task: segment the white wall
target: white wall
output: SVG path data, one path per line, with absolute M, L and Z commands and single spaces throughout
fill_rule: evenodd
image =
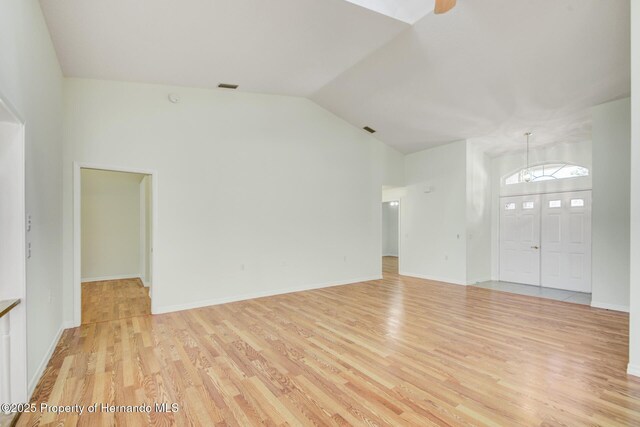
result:
M 467 284 L 466 265 L 467 261 L 466 242 L 467 227 L 466 222 L 466 141 L 456 142 L 405 156 L 406 195 L 401 202 L 401 250 L 402 256 L 400 263 L 401 274 L 460 284 Z
M 488 156 L 474 144 L 467 142 L 466 163 L 466 187 L 467 207 L 466 216 L 467 228 L 466 232 L 467 258 L 466 268 L 467 272 L 466 284 L 473 284 L 486 281 L 491 279 L 491 162 Z
M 400 187 L 404 185 L 405 181 L 405 175 L 404 154 L 403 154 L 381 142 L 378 142 L 381 151 L 382 159 L 382 185 L 385 187 Z
M 629 261 L 630 167 L 630 100 L 626 98 L 592 108 L 593 126 L 593 200 L 592 223 L 592 306 L 628 311 L 629 303 L 629 277 L 630 265 Z
M 403 199 L 406 195 L 406 187 L 395 187 L 391 188 L 387 187 L 383 187 L 382 194 L 382 202 L 399 201 Z
M 206 90 L 166 86 L 70 79 L 65 81 L 65 140 L 67 147 L 64 163 L 65 242 L 68 249 L 73 243 L 72 162 L 76 161 L 157 171 L 157 229 L 154 240 L 153 312 L 161 312 L 254 296 L 375 278 L 380 278 L 381 217 L 380 206 L 382 151 L 378 141 L 306 99 L 220 90 Z M 73 277 L 73 252 L 65 250 L 64 267 L 67 275 Z M 182 102 L 173 105 L 166 99 L 169 92 L 180 93 Z M 73 307 L 74 289 L 70 285 L 66 290 L 67 307 Z
M 33 226 L 27 237 L 32 245 L 32 256 L 27 262 L 27 294 L 25 307 L 27 312 L 28 360 L 28 374 L 30 386 L 34 386 L 48 358 L 48 354 L 57 339 L 62 323 L 61 227 L 62 217 L 61 167 L 62 153 L 61 131 L 62 115 L 62 76 L 38 2 L 34 0 L 0 0 L 0 93 L 12 103 L 26 122 L 26 211 L 32 215 Z
M 485 281 L 491 279 L 491 161 L 479 147 L 467 141 L 460 141 L 406 156 L 406 194 L 401 200 L 402 257 L 400 261 L 400 271 L 407 275 L 445 281 L 457 284 L 467 284 Z
M 530 183 L 524 183 L 505 186 L 503 182 L 504 178 L 522 168 L 526 167 L 526 153 L 524 149 L 520 152 L 507 154 L 491 159 L 491 250 L 492 268 L 491 275 L 492 280 L 499 280 L 499 198 L 503 196 L 570 191 L 588 190 L 592 188 L 592 176 L 560 180 L 553 180 Z M 549 146 L 530 150 L 530 165 L 546 163 L 567 163 L 576 164 L 592 169 L 592 144 L 590 140 L 577 143 L 559 143 Z
M 144 262 L 141 258 L 142 242 L 147 240 L 141 226 L 141 194 L 140 185 L 144 175 L 129 173 L 87 169 L 83 169 L 81 173 L 81 269 L 82 281 L 105 280 L 111 278 L 144 277 Z
M 631 258 L 630 279 L 631 286 L 630 293 L 630 350 L 629 373 L 640 377 L 640 261 L 640 211 L 640 5 L 638 1 L 631 1 L 631 73 L 632 79 L 631 84 L 632 88 L 631 101 L 631 188 L 630 239 L 630 260 Z
M 389 201 L 382 204 L 382 256 L 398 256 L 399 232 L 399 206 L 392 206 Z

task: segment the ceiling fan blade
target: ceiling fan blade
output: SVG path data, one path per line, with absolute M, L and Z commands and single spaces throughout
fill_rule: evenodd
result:
M 434 13 L 437 14 L 442 14 L 447 12 L 453 8 L 456 4 L 456 0 L 435 0 L 435 6 Z

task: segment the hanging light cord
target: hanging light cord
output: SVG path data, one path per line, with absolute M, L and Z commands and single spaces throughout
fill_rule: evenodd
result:
M 527 133 L 526 136 L 526 142 L 527 146 L 526 147 L 527 153 L 526 157 L 527 169 L 528 173 L 530 171 L 529 154 L 529 141 L 530 133 Z
M 526 134 L 525 132 L 526 138 L 526 174 L 529 178 L 530 181 L 532 178 L 530 169 L 529 156 L 529 139 L 532 134 L 532 132 L 527 132 Z

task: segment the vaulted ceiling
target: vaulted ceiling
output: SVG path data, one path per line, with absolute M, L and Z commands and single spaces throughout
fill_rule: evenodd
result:
M 590 138 L 590 106 L 630 94 L 629 0 L 461 0 L 453 11 L 444 15 L 429 14 L 409 29 L 319 90 L 311 98 L 354 124 L 367 124 L 378 130 L 378 137 L 406 153 L 458 139 L 482 137 L 492 150 L 504 149 L 504 144 L 521 147 L 525 130 L 533 130 L 538 144 Z
M 42 0 L 41 4 L 65 76 L 215 88 L 220 82 L 240 84 L 240 90 L 300 96 L 308 96 L 406 29 L 407 24 L 343 0 L 48 0 Z
M 456 9 L 444 15 L 425 14 L 418 0 L 398 0 L 396 9 L 390 8 L 388 0 L 109 0 L 40 0 L 65 76 L 169 84 L 210 88 L 222 82 L 240 84 L 240 90 L 308 97 L 358 127 L 367 125 L 377 130 L 376 137 L 406 154 L 459 139 L 474 139 L 484 144 L 490 154 L 521 147 L 523 131 L 534 130 L 537 144 L 590 139 L 589 107 L 630 94 L 629 0 L 459 0 Z M 424 0 L 430 11 L 434 0 Z

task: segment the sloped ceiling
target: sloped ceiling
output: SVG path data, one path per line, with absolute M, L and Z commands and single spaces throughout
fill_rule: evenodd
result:
M 222 82 L 240 84 L 240 90 L 300 96 L 308 96 L 397 35 L 410 25 L 343 0 L 51 0 L 41 0 L 41 5 L 65 76 L 179 85 L 195 87 L 212 88 Z
M 412 26 L 344 0 L 136 0 L 41 0 L 42 6 L 65 76 L 211 87 L 221 82 L 238 83 L 241 90 L 308 97 L 356 126 L 371 126 L 379 139 L 406 154 L 459 139 L 472 139 L 484 145 L 490 154 L 522 148 L 523 132 L 535 131 L 534 145 L 590 139 L 589 107 L 630 94 L 629 0 L 458 0 L 458 6 L 447 15 L 428 14 Z
M 504 144 L 522 147 L 523 132 L 533 130 L 537 144 L 590 138 L 590 106 L 630 94 L 629 0 L 500 0 L 460 1 L 453 11 L 445 15 L 429 15 L 314 94 L 312 99 L 356 125 L 368 125 L 377 130 L 380 139 L 407 153 L 459 139 L 483 137 L 489 150 L 505 150 Z

